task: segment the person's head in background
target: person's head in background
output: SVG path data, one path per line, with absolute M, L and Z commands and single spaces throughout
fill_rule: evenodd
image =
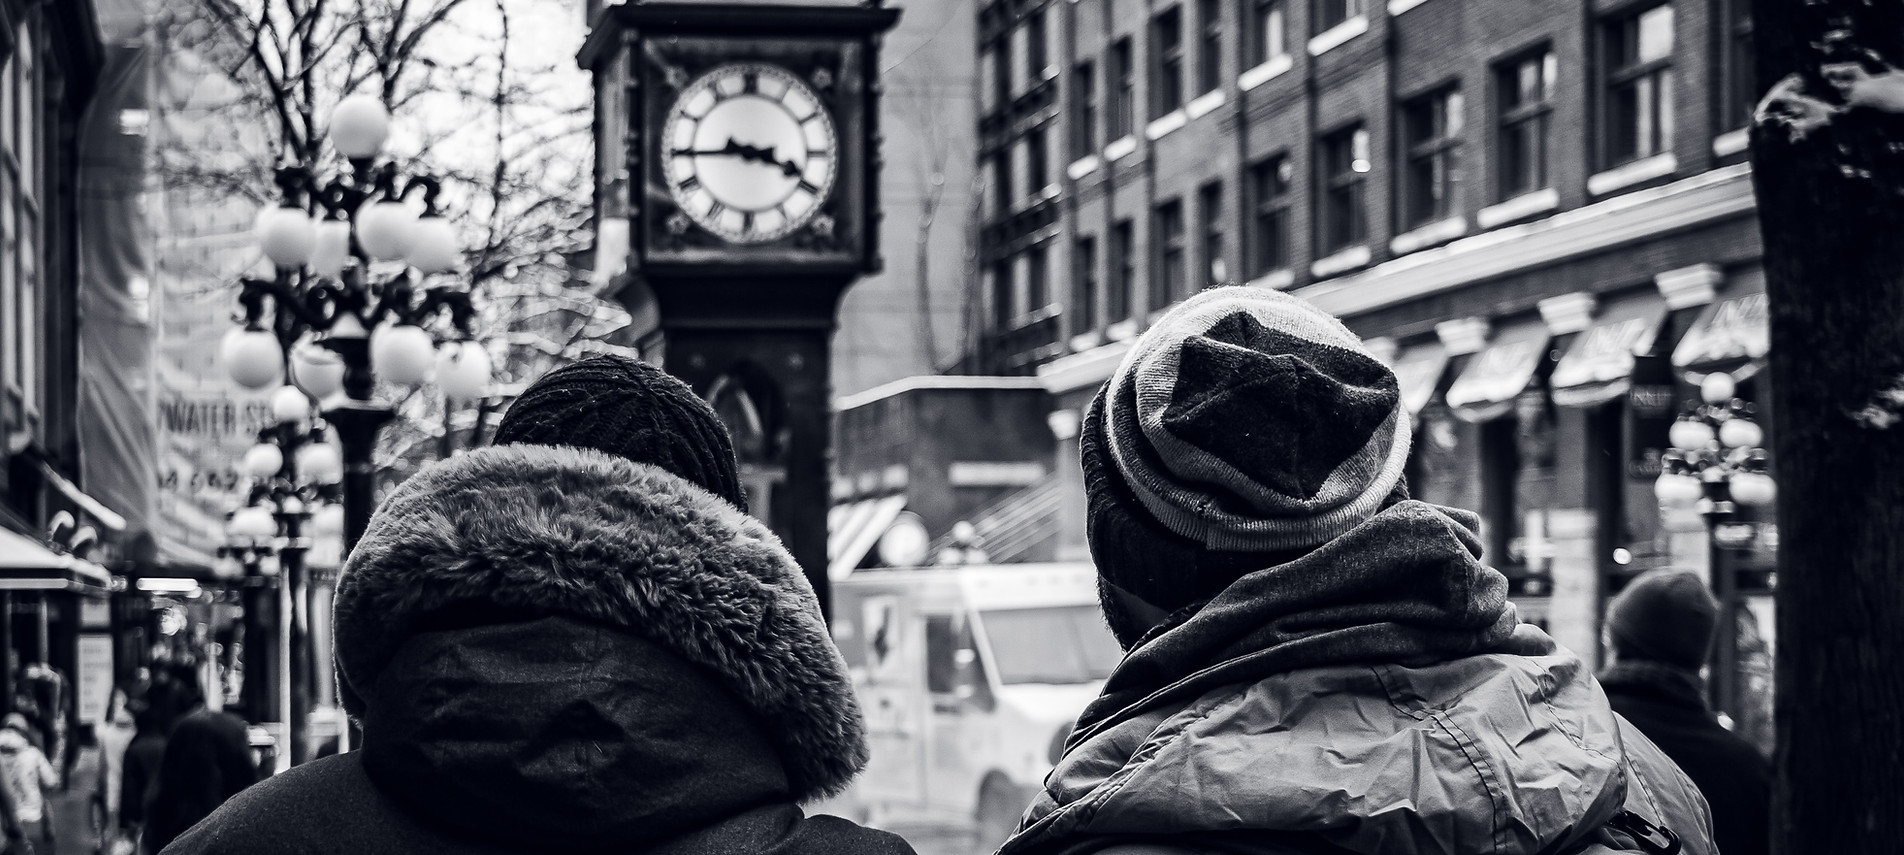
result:
M 1619 662 L 1650 662 L 1697 675 L 1707 661 L 1718 620 L 1718 604 L 1698 574 L 1684 570 L 1664 569 L 1649 571 L 1633 579 L 1609 605 L 1604 631 L 1605 641 Z

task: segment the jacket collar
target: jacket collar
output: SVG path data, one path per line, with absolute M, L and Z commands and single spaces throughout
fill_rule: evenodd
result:
M 1679 707 L 1705 712 L 1709 710 L 1704 694 L 1702 683 L 1697 674 L 1669 664 L 1646 660 L 1626 659 L 1617 661 L 1597 674 L 1598 680 L 1606 690 L 1644 695 Z

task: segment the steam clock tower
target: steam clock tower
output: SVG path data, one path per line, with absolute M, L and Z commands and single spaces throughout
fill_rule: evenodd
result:
M 636 2 L 596 9 L 579 61 L 593 72 L 596 94 L 598 265 L 614 263 L 600 255 L 627 252 L 617 292 L 643 330 L 642 355 L 688 383 L 714 406 L 733 433 L 752 512 L 778 532 L 826 604 L 830 343 L 842 294 L 857 278 L 878 268 L 878 42 L 900 14 L 875 2 L 865 5 L 788 5 L 733 2 Z

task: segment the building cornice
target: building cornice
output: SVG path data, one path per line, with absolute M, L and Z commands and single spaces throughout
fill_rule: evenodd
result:
M 1754 208 L 1749 165 L 1741 162 L 1658 187 L 1639 190 L 1532 222 L 1495 229 L 1297 290 L 1297 295 L 1338 316 L 1351 317 L 1420 299 L 1472 283 L 1544 266 L 1648 238 L 1750 213 Z

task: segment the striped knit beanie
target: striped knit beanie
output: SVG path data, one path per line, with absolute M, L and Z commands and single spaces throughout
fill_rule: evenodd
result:
M 1292 295 L 1257 288 L 1227 287 L 1207 290 L 1177 305 L 1140 337 L 1089 407 L 1079 441 L 1087 492 L 1087 537 L 1100 572 L 1109 583 L 1170 611 L 1215 595 L 1242 574 L 1293 559 L 1351 530 L 1406 491 L 1403 472 L 1410 445 L 1410 427 L 1394 376 L 1340 321 Z
M 600 355 L 557 368 L 530 385 L 505 414 L 495 436 L 494 445 L 518 443 L 592 448 L 640 463 L 654 465 L 695 484 L 745 510 L 745 497 L 739 482 L 737 460 L 728 431 L 710 405 L 682 381 L 645 362 L 613 355 Z

